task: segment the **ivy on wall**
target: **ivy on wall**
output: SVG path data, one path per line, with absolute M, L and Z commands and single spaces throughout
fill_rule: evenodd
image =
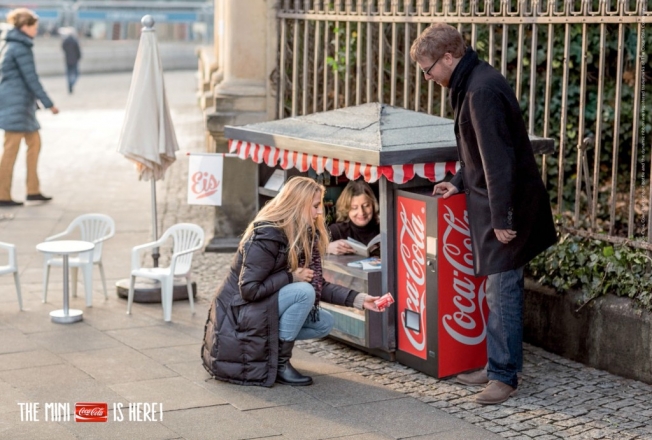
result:
M 652 274 L 650 270 L 651 259 L 645 251 L 625 246 L 613 245 L 597 240 L 589 240 L 568 234 L 561 236 L 558 244 L 539 255 L 526 266 L 526 274 L 535 279 L 541 284 L 552 287 L 561 293 L 573 289 L 583 292 L 585 304 L 593 299 L 610 293 L 618 296 L 632 298 L 638 306 L 652 312 Z

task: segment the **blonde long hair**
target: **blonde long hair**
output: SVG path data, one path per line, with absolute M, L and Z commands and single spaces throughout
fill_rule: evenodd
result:
M 318 239 L 318 246 L 321 256 L 325 255 L 329 240 L 323 216 L 319 216 L 313 224 L 311 220 L 311 208 L 313 199 L 317 193 L 323 199 L 325 188 L 314 180 L 306 177 L 294 177 L 287 182 L 276 197 L 268 202 L 259 212 L 247 228 L 240 243 L 241 247 L 251 236 L 255 229 L 264 226 L 256 223 L 267 222 L 282 230 L 288 240 L 289 245 L 288 254 L 288 263 L 290 271 L 298 269 L 300 253 L 305 252 L 306 266 L 310 263 L 314 241 Z

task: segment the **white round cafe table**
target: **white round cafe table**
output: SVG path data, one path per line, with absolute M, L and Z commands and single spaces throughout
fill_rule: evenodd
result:
M 69 265 L 68 261 L 69 255 L 93 250 L 95 246 L 92 242 L 73 240 L 54 240 L 52 241 L 44 242 L 37 245 L 36 249 L 41 252 L 62 255 L 63 259 L 63 309 L 50 312 L 51 319 L 53 322 L 65 324 L 83 320 L 83 311 L 75 309 L 69 309 L 69 279 L 68 275 L 69 271 Z

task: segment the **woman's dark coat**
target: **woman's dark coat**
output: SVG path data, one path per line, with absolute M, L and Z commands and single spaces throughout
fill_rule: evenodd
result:
M 0 35 L 0 129 L 15 132 L 33 132 L 39 130 L 40 126 L 36 119 L 37 99 L 48 109 L 54 105 L 40 83 L 35 67 L 34 58 L 32 50 L 33 40 L 15 27 Z
M 278 290 L 292 282 L 292 276 L 288 268 L 288 241 L 283 231 L 268 224 L 258 224 L 248 241 L 241 247 L 233 259 L 229 274 L 219 288 L 210 308 L 205 330 L 202 358 L 204 366 L 216 379 L 244 385 L 272 386 L 276 379 L 278 356 L 278 328 L 279 324 L 278 301 Z M 321 297 L 322 301 L 351 307 L 358 292 L 324 281 Z
M 477 54 L 469 48 L 456 67 L 450 80 L 450 97 L 455 116 L 454 128 L 456 136 L 461 168 L 451 182 L 466 194 L 476 275 L 487 275 L 517 268 L 525 264 L 556 241 L 556 234 L 552 216 L 549 198 L 542 181 L 518 102 L 513 91 L 503 76 L 488 63 L 478 60 Z M 507 244 L 499 243 L 493 229 L 514 229 L 517 233 L 516 237 Z
M 332 241 L 341 240 L 345 240 L 349 237 L 366 245 L 368 243 L 380 233 L 380 225 L 373 218 L 368 224 L 363 227 L 359 227 L 350 221 L 331 223 L 328 228 Z

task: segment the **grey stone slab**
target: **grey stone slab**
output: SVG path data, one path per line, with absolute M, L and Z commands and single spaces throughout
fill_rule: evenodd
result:
M 0 305 L 0 319 L 8 325 L 26 334 L 38 332 L 53 331 L 59 330 L 64 326 L 61 324 L 53 323 L 50 318 L 49 313 L 57 308 L 51 304 L 43 304 L 40 299 L 28 300 L 27 302 L 24 294 L 22 311 L 14 310 L 13 304 L 8 304 Z
M 472 428 L 474 426 L 469 423 L 447 414 L 440 410 L 409 397 L 404 398 L 373 402 L 360 405 L 352 405 L 342 408 L 357 420 L 374 429 L 395 438 L 401 438 L 443 433 L 449 431 Z M 487 430 L 485 439 L 499 438 Z
M 201 305 L 195 305 L 196 312 L 194 315 L 190 314 L 189 304 L 183 304 L 183 301 L 175 302 L 175 305 L 180 302 L 180 308 L 185 309 L 178 312 L 172 312 L 177 314 L 172 316 L 172 320 L 171 327 L 180 334 L 185 334 L 194 340 L 196 344 L 202 344 L 208 308 Z
M 177 376 L 176 373 L 129 347 L 122 346 L 114 348 L 84 352 L 72 353 L 66 356 L 69 362 L 102 383 L 113 384 Z
M 470 426 L 439 433 L 420 436 L 409 437 L 410 440 L 483 440 L 498 439 L 502 438 L 501 436 L 494 434 L 483 429 L 472 425 L 468 425 Z
M 165 324 L 170 327 L 173 327 L 180 332 L 187 334 L 197 339 L 203 338 L 203 330 L 206 320 L 208 307 L 200 303 L 195 305 L 195 314 L 191 314 L 189 302 L 186 300 L 173 301 L 171 322 Z M 157 319 L 159 323 L 163 322 L 162 308 L 160 303 L 140 303 L 137 308 L 135 302 L 132 314 L 142 314 L 151 318 Z
M 123 410 L 123 420 L 118 422 L 117 412 L 110 410 L 108 414 L 108 418 L 107 422 L 101 423 L 81 423 L 71 422 L 66 424 L 66 427 L 76 435 L 76 438 L 99 440 L 129 439 L 148 440 L 166 440 L 179 438 L 179 435 L 160 422 L 148 421 L 147 422 L 129 421 L 127 406 Z M 111 403 L 108 408 L 112 408 Z
M 166 367 L 176 372 L 183 377 L 195 383 L 202 384 L 207 381 L 211 380 L 211 376 L 203 366 L 202 362 L 199 359 L 195 361 L 167 364 Z
M 161 321 L 145 315 L 126 315 L 126 302 L 119 301 L 117 298 L 109 298 L 109 300 L 100 307 L 95 307 L 84 310 L 84 322 L 96 329 L 102 331 L 146 327 L 159 325 Z
M 203 439 L 214 440 L 218 438 L 222 440 L 248 439 L 278 436 L 280 431 L 264 423 L 254 414 L 247 412 L 240 411 L 229 405 L 218 405 L 220 406 L 207 407 L 190 410 L 181 410 L 164 413 L 163 424 L 187 440 L 198 440 Z
M 300 405 L 310 403 L 315 401 L 315 399 L 295 387 L 279 385 L 275 385 L 271 387 L 243 386 L 224 382 L 212 379 L 208 379 L 200 383 L 196 382 L 197 384 L 214 393 L 219 397 L 229 402 L 231 405 L 240 410 L 248 410 L 293 405 Z
M 73 385 L 74 383 L 90 379 L 88 374 L 72 365 L 66 364 L 59 364 L 57 365 L 52 365 L 6 371 L 0 372 L 0 379 L 18 388 L 26 393 L 32 390 L 49 387 L 54 382 L 63 388 Z
M 377 383 L 364 378 L 357 374 L 348 372 L 343 374 L 315 376 L 313 386 L 303 388 L 304 392 L 332 406 L 345 406 L 370 402 L 404 398 L 403 394 L 389 389 Z
M 64 358 L 45 350 L 37 350 L 31 351 L 5 354 L 0 355 L 0 371 L 23 369 L 27 364 L 33 367 L 60 364 L 65 363 Z
M 353 436 L 335 437 L 339 440 L 388 440 L 393 438 L 377 432 L 370 432 L 362 434 L 351 435 Z
M 174 377 L 147 381 L 141 381 L 110 386 L 111 388 L 131 402 L 153 402 L 162 403 L 164 410 L 174 410 L 228 404 L 228 402 L 217 395 L 194 383 L 182 377 Z
M 30 402 L 29 398 L 22 391 L 8 383 L 0 380 L 0 396 L 3 396 L 0 400 L 0 414 L 12 412 L 20 412 L 19 402 Z M 0 417 L 0 434 L 1 430 L 5 416 Z
M 258 421 L 280 432 L 285 436 L 292 439 L 305 440 L 341 437 L 379 431 L 362 421 L 364 420 L 357 417 L 346 409 L 335 408 L 315 400 L 316 401 L 299 405 L 284 406 L 253 410 L 248 412 Z
M 55 353 L 59 353 L 63 354 L 67 353 L 101 349 L 115 347 L 121 345 L 119 341 L 93 328 L 85 323 L 81 322 L 74 325 L 61 326 L 57 331 L 52 331 L 29 334 L 29 339 L 39 345 L 43 348 Z
M 15 287 L 14 278 L 12 274 L 5 274 L 4 276 L 0 276 L 0 304 L 5 302 L 13 304 L 15 306 L 15 310 L 19 310 L 18 305 L 18 299 L 17 292 Z M 7 263 L 3 261 L 0 261 L 0 265 Z M 22 282 L 21 284 L 21 296 L 22 294 Z
M 0 438 L 4 439 L 19 440 L 50 440 L 54 439 L 61 440 L 74 440 L 78 438 L 67 428 L 70 423 L 56 422 L 34 421 L 21 421 L 20 417 L 20 413 L 12 413 L 7 415 L 3 415 L 2 420 L 0 420 Z
M 30 351 L 35 350 L 39 348 L 38 344 L 31 340 L 18 330 L 5 328 L 5 329 L 0 330 L 0 354 Z
M 300 349 L 295 348 L 293 351 L 293 355 L 291 361 L 292 365 L 303 374 L 311 376 L 316 376 L 333 374 L 344 373 L 348 372 L 348 370 L 339 366 L 331 361 L 327 359 L 316 356 Z
M 141 350 L 141 353 L 165 365 L 177 363 L 188 362 L 194 358 L 195 363 L 200 363 L 200 348 L 201 346 L 198 342 L 193 344 L 183 345 L 178 346 Z
M 133 328 L 134 329 L 112 330 L 105 333 L 111 336 L 127 345 L 139 350 L 154 348 L 175 346 L 199 342 L 196 339 L 182 333 L 177 332 L 172 326 L 166 326 L 163 324 L 157 326 Z
M 110 406 L 114 403 L 119 403 L 128 404 L 127 400 L 107 386 L 92 379 L 82 379 L 64 384 L 59 378 L 54 377 L 47 380 L 39 387 L 26 390 L 25 393 L 31 400 L 29 401 L 40 402 L 42 407 L 49 402 L 69 402 L 71 411 L 74 415 L 75 402 L 105 402 Z

